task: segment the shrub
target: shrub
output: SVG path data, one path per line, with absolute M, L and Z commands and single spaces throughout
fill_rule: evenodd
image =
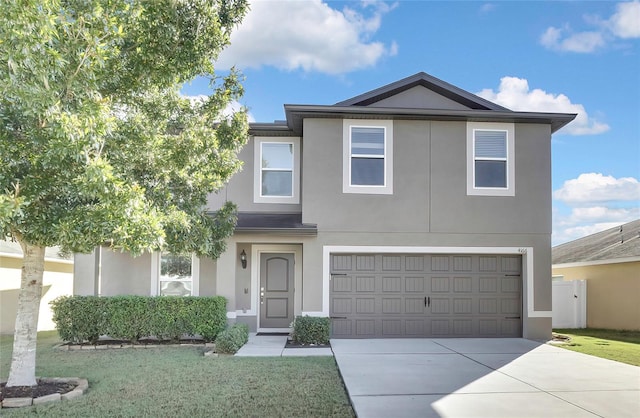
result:
M 216 351 L 219 353 L 230 354 L 234 354 L 248 341 L 249 327 L 245 324 L 237 323 L 232 326 L 219 333 L 215 340 L 216 346 Z
M 330 319 L 326 317 L 297 316 L 292 325 L 293 329 L 292 336 L 293 341 L 299 344 L 326 344 L 329 342 L 330 332 Z
M 89 296 L 64 296 L 52 301 L 53 319 L 61 339 L 68 342 L 78 343 L 87 342 L 95 344 L 101 334 L 116 339 L 137 342 L 140 338 L 154 336 L 161 339 L 177 340 L 183 335 L 200 335 L 206 341 L 212 341 L 215 337 L 226 325 L 226 299 L 222 297 L 173 297 L 169 296 L 155 297 L 129 296 L 103 297 Z

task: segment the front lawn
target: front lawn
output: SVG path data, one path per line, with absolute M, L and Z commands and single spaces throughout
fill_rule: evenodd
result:
M 235 417 L 257 416 L 320 417 L 353 417 L 354 415 L 333 357 L 303 357 L 251 358 L 222 355 L 217 358 L 203 356 L 203 347 L 124 348 L 126 349 L 61 351 L 52 348 L 59 342 L 57 332 L 41 332 L 38 338 L 37 375 L 45 377 L 83 377 L 89 380 L 89 391 L 83 396 L 75 400 L 13 410 L 2 409 L 2 416 L 29 416 L 37 414 L 52 417 L 96 417 L 101 416 L 140 417 L 216 416 Z M 0 380 L 7 380 L 12 346 L 12 336 L 1 336 L 0 341 Z
M 638 366 L 640 366 L 640 331 L 621 331 L 602 329 L 586 328 L 588 329 L 554 329 L 554 332 L 571 337 L 569 344 L 561 344 L 557 346 L 579 352 Z

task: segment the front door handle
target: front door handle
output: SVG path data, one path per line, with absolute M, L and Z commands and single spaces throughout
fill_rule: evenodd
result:
M 430 307 L 430 297 L 425 297 L 424 300 L 425 307 Z

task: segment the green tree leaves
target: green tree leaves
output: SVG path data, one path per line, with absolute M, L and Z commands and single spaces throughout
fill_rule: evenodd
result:
M 44 246 L 57 245 L 68 251 L 89 251 L 96 245 L 105 243 L 135 253 L 153 249 L 196 252 L 200 255 L 218 256 L 235 223 L 232 205 L 211 216 L 205 214 L 206 195 L 218 189 L 241 167 L 236 155 L 246 140 L 247 124 L 243 111 L 226 118 L 220 113 L 243 92 L 236 72 L 222 79 L 213 74 L 213 61 L 229 40 L 230 31 L 240 22 L 247 8 L 246 0 L 156 1 L 48 0 L 44 1 L 7 1 L 1 6 L 4 18 L 0 26 L 0 61 L 6 64 L 0 76 L 0 228 L 4 236 L 19 236 L 30 243 Z M 199 74 L 210 78 L 216 92 L 204 100 L 190 100 L 178 94 L 181 85 Z

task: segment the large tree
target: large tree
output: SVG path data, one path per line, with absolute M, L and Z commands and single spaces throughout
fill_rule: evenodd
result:
M 136 254 L 157 249 L 216 257 L 224 250 L 224 239 L 231 234 L 235 220 L 234 206 L 227 205 L 212 216 L 205 214 L 206 195 L 220 188 L 241 166 L 236 154 L 246 141 L 247 125 L 245 112 L 223 116 L 224 109 L 243 92 L 235 71 L 222 78 L 214 75 L 213 61 L 228 43 L 231 30 L 240 23 L 248 7 L 245 0 L 5 0 L 0 7 L 0 230 L 2 238 L 15 240 L 21 245 L 24 257 L 12 359 L 8 386 L 35 386 L 35 357 L 37 322 L 41 294 L 45 246 L 59 246 L 65 252 L 88 252 L 100 244 Z M 211 96 L 196 101 L 180 96 L 180 86 L 197 76 L 209 77 L 213 87 Z

